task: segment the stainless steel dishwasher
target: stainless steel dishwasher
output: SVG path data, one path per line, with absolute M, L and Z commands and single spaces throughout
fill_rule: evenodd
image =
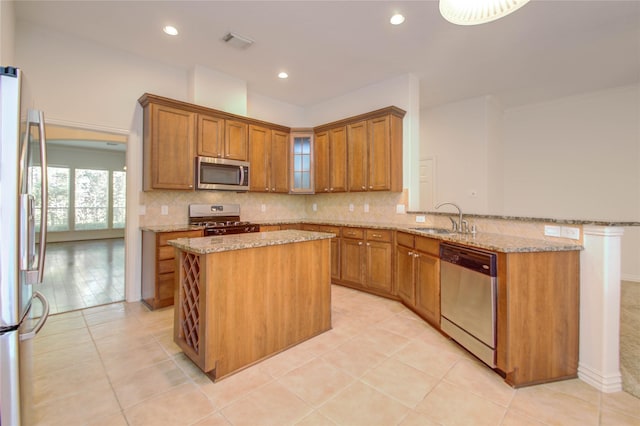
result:
M 459 246 L 442 242 L 440 246 L 441 270 L 441 327 L 443 331 L 489 366 L 495 367 L 496 330 L 496 309 L 497 275 L 496 254 L 478 249 Z

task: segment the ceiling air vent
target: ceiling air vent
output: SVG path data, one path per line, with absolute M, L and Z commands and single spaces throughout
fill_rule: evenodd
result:
M 240 35 L 229 32 L 223 37 L 223 41 L 229 45 L 234 47 L 238 49 L 245 49 L 255 42 L 247 37 L 240 36 Z

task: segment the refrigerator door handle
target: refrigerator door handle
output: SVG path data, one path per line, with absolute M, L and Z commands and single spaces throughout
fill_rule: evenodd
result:
M 40 236 L 40 240 L 38 262 L 38 270 L 37 283 L 43 283 L 44 266 L 46 249 L 47 222 L 48 210 L 48 187 L 47 172 L 48 164 L 46 152 L 45 121 L 43 111 L 38 111 L 39 138 L 41 165 L 41 213 Z M 44 302 L 46 302 L 46 298 L 40 294 Z M 38 291 L 34 294 L 38 297 Z
M 29 331 L 25 333 L 21 333 L 19 336 L 21 341 L 28 340 L 34 338 L 44 325 L 49 315 L 49 304 L 46 298 L 41 292 L 35 291 L 33 295 L 34 298 L 38 298 L 41 302 L 43 306 L 43 311 L 42 315 L 34 327 Z
M 26 129 L 21 149 L 20 169 L 21 211 L 21 237 L 20 269 L 27 272 L 26 277 L 28 284 L 42 283 L 43 279 L 46 247 L 48 196 L 46 144 L 44 115 L 43 111 L 29 110 L 27 118 Z M 37 269 L 33 269 L 32 263 L 35 255 L 35 233 L 33 197 L 27 194 L 28 186 L 26 175 L 28 171 L 27 167 L 28 149 L 31 133 L 31 127 L 37 123 L 39 130 L 39 142 L 41 177 L 41 204 L 39 248 Z

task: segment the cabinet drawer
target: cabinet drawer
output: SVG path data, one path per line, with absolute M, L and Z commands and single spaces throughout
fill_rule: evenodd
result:
M 422 237 L 415 237 L 415 248 L 425 253 L 431 254 L 439 257 L 439 241 L 435 239 Z
M 162 300 L 167 299 L 174 299 L 174 281 L 175 277 L 174 273 L 168 273 L 166 274 L 160 274 L 158 277 L 158 299 Z
M 392 231 L 389 230 L 370 229 L 366 230 L 366 240 L 373 241 L 377 241 L 392 242 Z
M 175 259 L 169 259 L 167 260 L 162 260 L 158 262 L 158 273 L 160 274 L 169 273 L 173 273 L 175 270 Z
M 318 226 L 318 232 L 322 232 L 335 234 L 337 236 L 341 235 L 340 234 L 340 228 L 338 227 L 325 225 L 322 225 Z
M 415 238 L 413 235 L 402 232 L 397 232 L 396 237 L 397 243 L 398 245 L 402 245 L 410 248 L 414 248 L 414 242 Z
M 175 249 L 173 246 L 165 245 L 167 246 L 162 246 L 158 247 L 158 260 L 163 260 L 174 259 L 175 255 Z
M 364 229 L 358 228 L 343 227 L 342 230 L 342 237 L 349 238 L 360 239 L 364 239 Z
M 158 246 L 167 246 L 167 241 L 180 238 L 189 238 L 200 237 L 204 234 L 202 230 L 195 230 L 191 231 L 166 232 L 159 233 L 158 238 Z

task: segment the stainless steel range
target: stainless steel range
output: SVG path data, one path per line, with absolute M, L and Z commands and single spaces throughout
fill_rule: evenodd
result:
M 259 225 L 244 221 L 240 221 L 240 206 L 237 204 L 191 204 L 189 207 L 189 224 L 204 227 L 204 236 L 235 234 L 255 232 L 261 231 Z

